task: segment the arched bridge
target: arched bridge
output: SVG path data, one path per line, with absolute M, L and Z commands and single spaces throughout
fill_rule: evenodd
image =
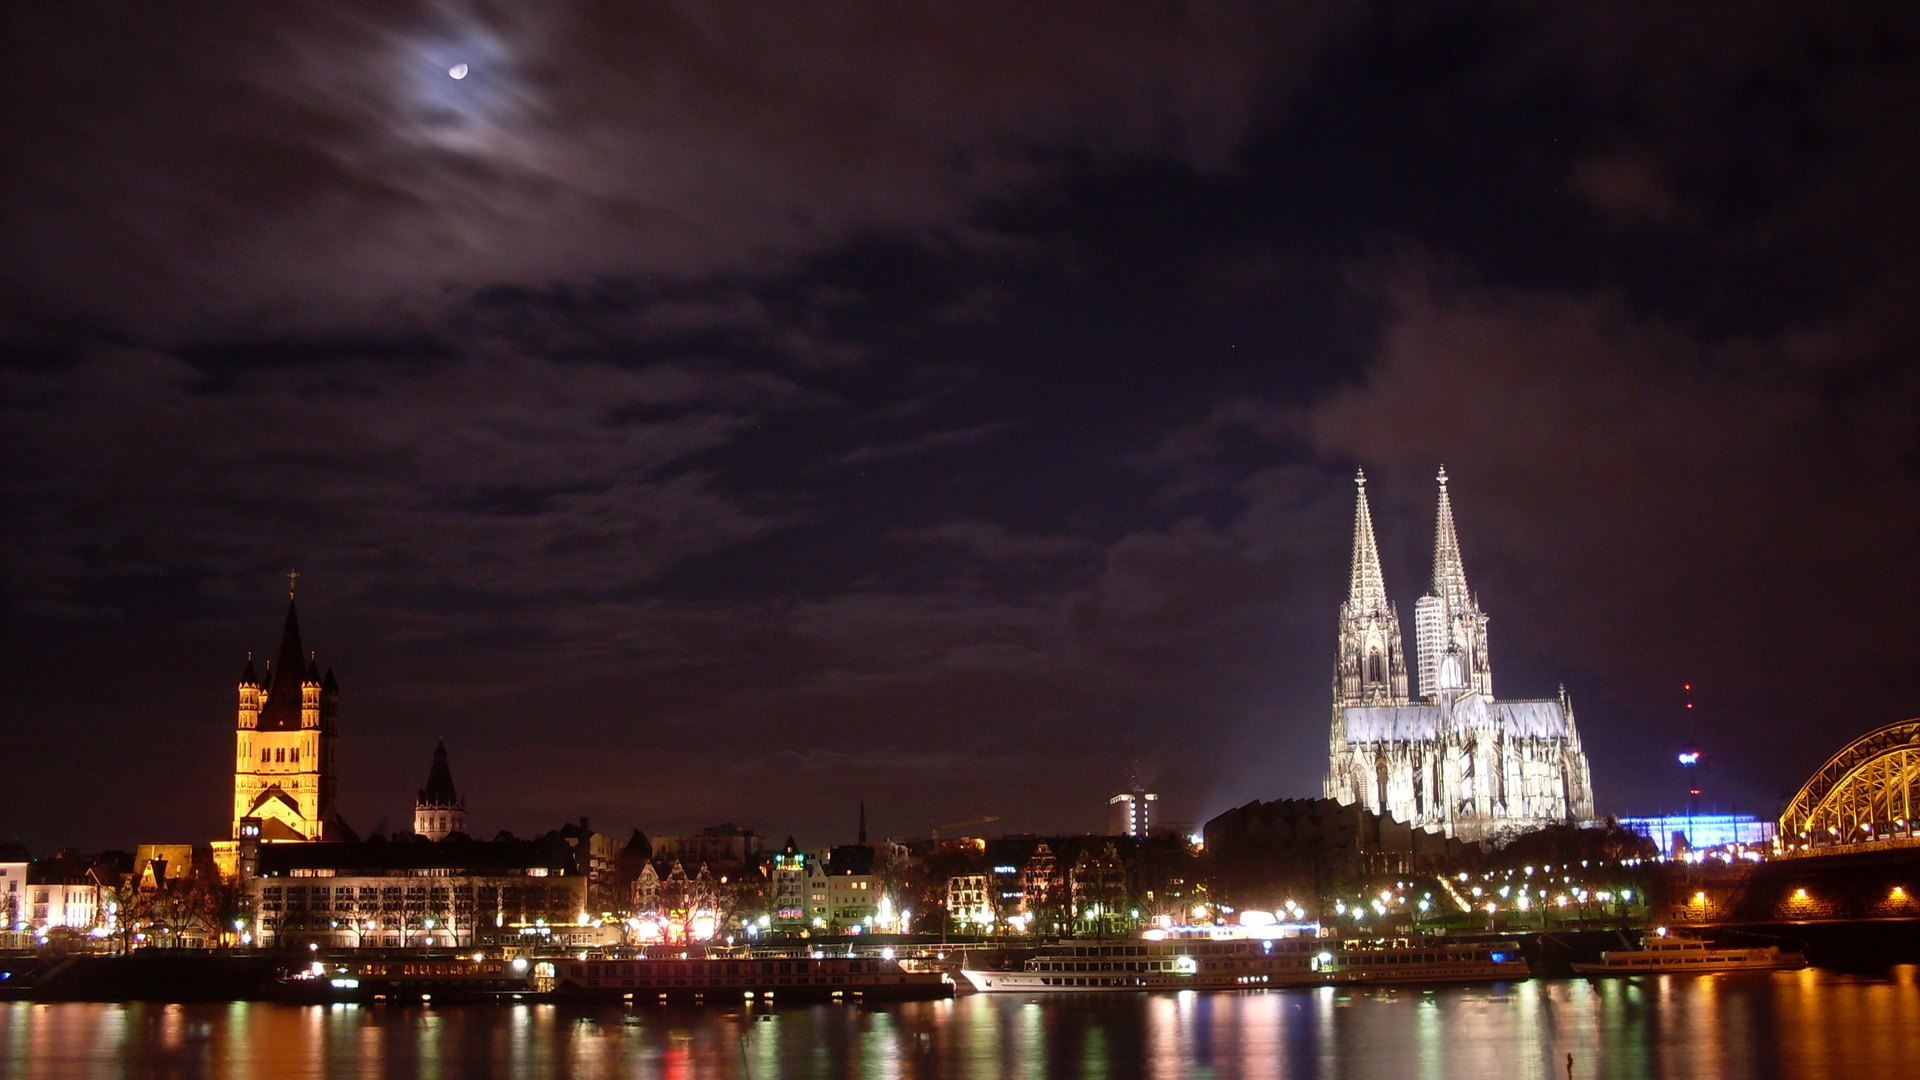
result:
M 1803 851 L 1891 841 L 1912 841 L 1920 827 L 1915 815 L 1920 808 L 1920 719 L 1911 719 L 1882 727 L 1859 737 L 1829 759 L 1799 790 L 1779 820 L 1779 840 L 1783 846 Z

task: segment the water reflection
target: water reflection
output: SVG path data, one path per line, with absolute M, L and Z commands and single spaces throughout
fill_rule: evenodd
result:
M 1908 965 L 1868 975 L 1820 971 L 1592 981 L 1530 981 L 1512 986 L 1030 998 L 1004 995 L 882 1006 L 588 1008 L 526 1003 L 502 1008 L 0 1003 L 0 1080 L 129 1077 L 207 1078 L 366 1077 L 381 1080 L 434 1080 L 596 1077 L 870 1077 L 882 1080 L 989 1077 L 1333 1077 L 1438 1080 L 1460 1077 L 1562 1078 L 1569 1053 L 1581 1078 L 1905 1075 L 1920 1058 L 1920 970 Z

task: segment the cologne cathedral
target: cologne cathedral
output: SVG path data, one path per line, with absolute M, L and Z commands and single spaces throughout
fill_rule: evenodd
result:
M 1589 770 L 1564 688 L 1556 699 L 1503 701 L 1494 698 L 1485 615 L 1467 587 L 1444 468 L 1440 474 L 1432 588 L 1414 607 L 1416 693 L 1411 693 L 1397 611 L 1387 598 L 1362 472 L 1359 477 L 1349 597 L 1341 608 L 1326 796 L 1468 841 L 1495 840 L 1554 823 L 1590 821 L 1594 816 Z

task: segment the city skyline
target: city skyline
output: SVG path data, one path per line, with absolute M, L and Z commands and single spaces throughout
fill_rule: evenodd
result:
M 43 850 L 220 838 L 232 817 L 233 689 L 248 654 L 271 656 L 295 569 L 304 642 L 339 674 L 339 810 L 358 832 L 405 830 L 437 740 L 453 754 L 476 835 L 545 830 L 586 815 L 604 829 L 686 834 L 724 820 L 809 844 L 845 841 L 863 799 L 877 836 L 992 815 L 997 832 L 1094 832 L 1136 763 L 1165 820 L 1198 822 L 1248 801 L 1317 795 L 1326 769 L 1328 686 L 1349 572 L 1354 469 L 1365 467 L 1386 587 L 1408 629 L 1429 576 L 1435 470 L 1446 467 L 1465 567 L 1497 648 L 1502 698 L 1572 697 L 1600 815 L 1684 810 L 1679 750 L 1701 750 L 1702 807 L 1767 816 L 1849 738 L 1920 712 L 1920 328 L 1915 321 L 1916 17 L 1901 5 L 1752 5 L 1739 16 L 1614 5 L 1234 6 L 1090 12 L 1019 5 L 786 16 L 560 5 L 527 12 L 424 3 L 257 13 L 184 3 L 103 22 L 77 7 L 8 11 L 0 89 L 21 127 L 4 145 L 0 317 L 0 720 L 9 734 L 0 837 Z

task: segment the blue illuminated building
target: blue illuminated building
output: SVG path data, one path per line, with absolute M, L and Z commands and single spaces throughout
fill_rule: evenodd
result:
M 1666 857 L 1674 854 L 1676 833 L 1681 839 L 1681 850 L 1717 847 L 1730 844 L 1755 845 L 1770 844 L 1777 830 L 1774 822 L 1758 820 L 1750 814 L 1701 814 L 1651 817 L 1625 817 L 1618 819 L 1622 827 L 1651 838 Z

